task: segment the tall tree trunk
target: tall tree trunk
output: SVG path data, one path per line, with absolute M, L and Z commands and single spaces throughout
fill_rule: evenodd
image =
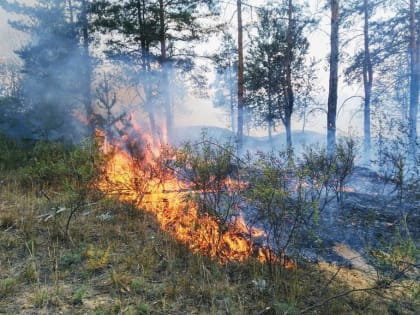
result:
M 237 97 L 238 105 L 238 109 L 237 113 L 238 117 L 237 130 L 237 137 L 238 147 L 241 148 L 243 143 L 243 135 L 244 113 L 244 68 L 243 45 L 243 38 L 242 15 L 242 4 L 241 0 L 237 0 L 237 4 L 238 36 L 238 99 Z
M 418 58 L 419 58 L 418 36 L 417 32 L 416 17 L 416 0 L 410 0 L 410 5 L 409 18 L 410 28 L 409 33 L 410 41 L 409 45 L 410 51 L 410 92 L 409 115 L 409 149 L 410 158 L 413 163 L 416 159 L 417 149 L 417 122 L 419 99 L 419 77 L 420 67 Z
M 150 130 L 152 137 L 152 139 L 157 132 L 157 128 L 154 109 L 152 103 L 152 88 L 151 83 L 149 79 L 147 79 L 148 73 L 151 69 L 149 51 L 149 47 L 148 43 L 146 39 L 145 28 L 145 13 L 146 9 L 144 0 L 137 0 L 136 2 L 138 34 L 140 38 L 141 60 L 142 70 L 146 79 L 144 82 L 144 97 L 145 107 L 149 118 Z
M 286 41 L 287 45 L 286 50 L 286 65 L 285 63 L 286 71 L 286 82 L 287 86 L 286 91 L 286 100 L 285 117 L 286 139 L 287 151 L 291 150 L 292 146 L 291 127 L 291 117 L 293 112 L 294 102 L 294 95 L 292 83 L 292 60 L 293 32 L 293 27 L 294 29 L 293 20 L 293 5 L 292 0 L 288 0 L 288 18 L 287 35 Z
M 272 94 L 270 91 L 268 94 L 268 137 L 270 145 L 272 145 L 273 140 L 272 138 L 273 122 L 274 118 L 273 111 L 273 105 L 271 96 Z
M 86 113 L 88 120 L 88 133 L 93 136 L 95 127 L 94 116 L 92 101 L 91 86 L 92 80 L 92 63 L 91 56 L 89 50 L 89 46 L 90 42 L 89 37 L 88 12 L 88 4 L 87 0 L 82 0 L 81 7 L 81 18 L 80 16 L 82 31 L 83 59 L 84 63 L 84 80 L 82 88 L 83 90 L 83 102 L 85 107 Z
M 137 17 L 137 21 L 139 30 L 138 30 L 140 38 L 142 70 L 146 72 L 148 71 L 149 55 L 149 54 L 145 33 L 145 27 L 144 23 L 145 17 L 144 18 L 145 10 L 145 4 L 144 0 L 137 0 L 136 3 Z
M 364 51 L 363 72 L 364 94 L 364 158 L 366 163 L 368 163 L 370 159 L 371 149 L 371 132 L 370 117 L 371 111 L 370 107 L 373 81 L 373 70 L 372 63 L 369 46 L 370 42 L 369 29 L 369 13 L 368 0 L 364 0 L 363 6 L 364 14 Z
M 163 136 L 166 140 L 168 135 L 172 134 L 173 120 L 172 107 L 170 87 L 169 80 L 169 71 L 170 71 L 167 58 L 166 39 L 166 28 L 165 9 L 164 0 L 159 0 L 159 9 L 160 31 L 159 29 L 160 37 L 161 63 L 163 79 L 163 96 L 164 106 L 166 121 L 166 134 Z
M 229 63 L 229 89 L 230 109 L 230 116 L 232 132 L 235 133 L 235 104 L 234 99 L 235 101 L 234 92 L 234 79 L 235 79 L 233 74 L 232 67 Z
M 331 0 L 331 25 L 330 44 L 331 48 L 330 59 L 329 89 L 328 102 L 327 125 L 327 151 L 329 156 L 335 155 L 336 147 L 336 125 L 337 107 L 338 73 L 339 45 L 338 39 L 339 23 L 339 0 Z
M 288 153 L 290 153 L 292 149 L 292 141 L 291 124 L 291 117 L 289 116 L 290 117 L 285 117 L 285 121 L 286 137 L 286 141 Z

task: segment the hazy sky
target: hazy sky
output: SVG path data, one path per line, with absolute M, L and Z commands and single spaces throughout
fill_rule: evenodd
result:
M 215 125 L 221 127 L 226 127 L 226 117 L 220 109 L 213 109 L 211 99 L 204 99 L 190 98 L 182 109 L 178 111 L 178 116 L 177 120 L 178 124 L 185 125 L 191 124 L 198 125 Z M 13 30 L 6 21 L 13 17 L 0 8 L 0 60 L 11 59 L 17 61 L 17 57 L 14 56 L 13 51 L 23 43 L 25 39 L 24 35 Z M 328 20 L 328 12 L 325 12 L 325 19 L 321 28 L 328 31 L 317 31 L 312 36 L 310 53 L 318 58 L 326 58 L 329 52 Z M 346 133 L 352 126 L 359 130 L 361 125 L 360 119 L 349 120 L 357 106 L 346 105 L 345 109 L 338 118 L 337 127 Z M 324 132 L 326 129 L 326 118 L 322 115 L 313 119 L 313 123 L 308 123 L 308 128 L 315 130 Z M 232 25 L 236 24 L 236 17 L 234 13 L 235 6 L 231 4 L 223 8 L 225 11 L 224 18 L 229 19 Z M 328 79 L 327 71 L 320 71 L 319 75 L 325 90 L 325 102 L 326 102 Z M 357 91 L 351 89 L 345 88 L 341 84 L 340 99 L 343 100 Z M 319 3 L 323 3 L 323 1 L 317 0 L 311 0 L 313 10 L 319 9 Z M 257 5 L 265 1 L 260 0 L 250 1 L 253 5 Z M 294 127 L 298 129 L 302 124 L 299 122 L 295 122 Z M 250 11 L 244 13 L 244 17 L 249 16 Z M 20 1 L 30 3 L 32 0 Z M 214 46 L 214 43 L 209 45 Z
M 25 36 L 21 33 L 14 30 L 8 24 L 8 20 L 14 17 L 9 13 L 5 12 L 1 7 L 0 9 L 0 59 L 4 60 L 5 59 L 16 58 L 13 53 L 14 49 L 20 46 L 24 40 Z
M 10 29 L 7 24 L 7 15 L 5 11 L 1 9 L 0 10 L 0 55 L 2 59 L 6 57 L 10 57 L 12 52 L 11 46 L 12 36 Z

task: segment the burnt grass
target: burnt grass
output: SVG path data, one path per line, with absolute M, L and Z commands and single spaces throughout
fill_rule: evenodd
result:
M 65 208 L 58 212 L 65 197 L 58 187 L 47 188 L 42 195 L 34 188 L 22 187 L 12 174 L 3 175 L 0 190 L 0 314 L 7 314 L 380 314 L 415 314 L 420 304 L 418 293 L 411 291 L 417 284 L 410 279 L 398 282 L 398 285 L 385 288 L 350 266 L 345 266 L 345 259 L 330 250 L 337 242 L 344 243 L 368 257 L 369 251 L 365 249 L 378 247 L 383 244 L 373 240 L 394 237 L 398 218 L 396 206 L 390 201 L 372 199 L 371 195 L 356 191 L 346 193 L 341 204 L 333 205 L 326 210 L 319 225 L 325 251 L 318 257 L 326 259 L 327 263 L 301 261 L 295 270 L 285 270 L 282 266 L 262 264 L 253 259 L 241 264 L 233 262 L 223 266 L 203 256 L 191 254 L 186 247 L 175 242 L 168 234 L 161 232 L 154 216 L 111 198 L 106 198 L 86 206 L 71 222 L 69 237 L 65 237 L 64 228 L 68 214 Z M 410 226 L 420 227 L 417 211 L 412 211 L 409 216 Z M 418 229 L 412 232 L 418 241 Z
M 322 249 L 316 248 L 308 241 L 308 247 L 303 249 L 303 256 L 312 261 L 321 260 L 343 266 L 352 267 L 352 262 L 347 257 L 339 256 L 333 248 L 338 244 L 347 246 L 355 251 L 368 262 L 372 261 L 371 250 L 387 250 L 391 245 L 396 243 L 400 240 L 411 239 L 418 249 L 420 245 L 420 200 L 418 196 L 418 191 L 407 188 L 399 189 L 393 180 L 382 178 L 378 173 L 363 167 L 356 167 L 353 173 L 346 182 L 346 189 L 343 193 L 340 201 L 333 200 L 328 205 L 320 217 L 320 222 L 312 229 L 322 242 Z

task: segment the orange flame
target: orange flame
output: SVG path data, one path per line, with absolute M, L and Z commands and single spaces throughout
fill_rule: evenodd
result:
M 109 157 L 105 171 L 104 179 L 99 183 L 99 188 L 109 194 L 114 194 L 122 201 L 131 202 L 140 208 L 155 214 L 162 230 L 169 232 L 178 241 L 185 244 L 193 252 L 207 255 L 223 264 L 232 261 L 242 262 L 254 255 L 260 262 L 277 261 L 275 257 L 268 248 L 261 248 L 255 250 L 252 239 L 265 236 L 264 231 L 256 228 L 249 228 L 239 212 L 237 217 L 226 225 L 220 224 L 217 218 L 199 211 L 198 205 L 192 200 L 188 200 L 187 195 L 190 191 L 187 186 L 179 181 L 173 173 L 165 172 L 164 180 L 156 175 L 163 170 L 153 171 L 157 164 L 147 158 L 142 161 L 138 161 L 124 150 L 115 145 Z

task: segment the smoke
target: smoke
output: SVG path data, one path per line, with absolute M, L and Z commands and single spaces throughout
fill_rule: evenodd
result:
M 16 30 L 12 28 L 9 24 L 9 20 L 14 20 L 19 18 L 18 16 L 9 12 L 3 11 L 5 10 L 0 6 L 0 63 L 14 62 L 18 62 L 18 59 L 14 53 L 14 51 L 20 47 L 28 41 L 28 36 L 24 33 Z M 25 0 L 27 3 L 31 3 L 32 1 Z

